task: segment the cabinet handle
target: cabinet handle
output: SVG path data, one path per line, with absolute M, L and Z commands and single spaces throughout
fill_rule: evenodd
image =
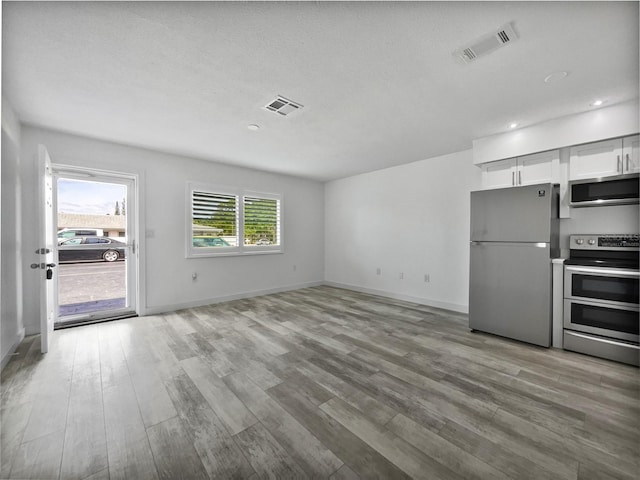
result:
M 619 154 L 617 157 L 617 171 L 621 173 L 622 173 L 622 166 L 621 157 Z
M 521 171 L 518 171 L 518 184 L 521 185 L 522 185 L 522 181 L 521 176 L 522 178 Z
M 515 184 L 515 172 L 512 171 L 512 186 L 516 185 Z
M 630 162 L 629 155 L 627 152 L 626 157 L 626 168 L 627 172 L 629 172 L 630 166 Z

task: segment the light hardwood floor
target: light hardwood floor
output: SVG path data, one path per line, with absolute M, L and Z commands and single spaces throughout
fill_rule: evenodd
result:
M 1 479 L 121 479 L 292 478 L 353 479 L 357 478 L 498 479 L 638 479 L 640 410 L 638 369 L 573 353 L 535 347 L 468 330 L 466 316 L 414 304 L 328 287 L 318 287 L 158 315 L 56 331 L 51 353 L 41 356 L 38 337 L 27 338 L 2 373 Z

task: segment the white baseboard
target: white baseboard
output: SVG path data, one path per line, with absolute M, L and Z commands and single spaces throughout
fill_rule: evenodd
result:
M 18 334 L 16 339 L 12 345 L 2 358 L 0 365 L 0 371 L 2 371 L 6 365 L 10 360 L 13 354 L 16 350 L 20 343 L 24 340 L 25 336 L 25 330 L 23 327 Z
M 468 314 L 468 305 L 463 305 L 439 301 L 431 299 L 401 294 L 380 290 L 354 285 L 329 281 L 325 281 L 324 284 L 330 286 L 352 290 L 359 292 L 382 296 L 395 299 L 443 309 L 460 313 Z
M 243 292 L 235 294 L 210 298 L 189 302 L 156 306 L 147 306 L 143 315 L 154 315 L 173 311 L 219 303 L 265 295 L 284 292 L 294 290 L 323 285 L 323 281 L 317 281 L 279 287 L 267 289 Z

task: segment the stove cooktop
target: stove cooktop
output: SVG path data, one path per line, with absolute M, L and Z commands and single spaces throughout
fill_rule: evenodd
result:
M 593 235 L 570 235 L 570 258 L 564 261 L 566 265 L 576 265 L 596 267 L 619 268 L 636 270 L 640 269 L 640 249 L 637 234 L 597 234 Z

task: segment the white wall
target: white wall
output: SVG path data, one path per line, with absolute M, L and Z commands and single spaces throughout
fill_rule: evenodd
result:
M 22 155 L 24 178 L 24 252 L 31 252 L 37 248 L 33 234 L 38 226 L 33 221 L 37 206 L 35 188 L 37 180 L 35 159 L 39 142 L 46 146 L 54 163 L 89 167 L 140 175 L 140 181 L 140 260 L 144 288 L 142 301 L 143 313 L 153 313 L 251 295 L 301 287 L 322 282 L 324 275 L 324 189 L 321 183 L 288 176 L 272 174 L 115 144 L 31 127 L 24 126 L 22 132 Z M 260 192 L 283 193 L 284 254 L 185 259 L 186 187 L 187 181 L 210 182 L 217 185 L 238 186 Z M 37 302 L 26 298 L 25 325 L 29 334 L 38 331 L 37 319 L 39 315 Z M 30 277 L 25 281 L 25 291 L 37 292 L 37 280 Z M 192 272 L 198 272 L 198 280 L 192 281 Z M 153 238 L 144 238 L 149 231 L 153 231 Z
M 4 366 L 9 359 L 9 356 L 24 336 L 23 314 L 22 307 L 22 283 L 21 222 L 21 204 L 20 199 L 21 191 L 20 172 L 20 124 L 8 102 L 3 97 L 2 102 L 2 124 L 1 199 L 1 270 L 0 311 L 1 365 Z
M 470 201 L 470 191 L 480 188 L 480 169 L 472 164 L 472 151 L 468 150 L 330 182 L 325 187 L 325 278 L 328 283 L 463 312 L 468 312 Z M 430 277 L 429 284 L 423 280 L 427 273 Z M 377 267 L 381 269 L 381 275 L 376 274 Z

